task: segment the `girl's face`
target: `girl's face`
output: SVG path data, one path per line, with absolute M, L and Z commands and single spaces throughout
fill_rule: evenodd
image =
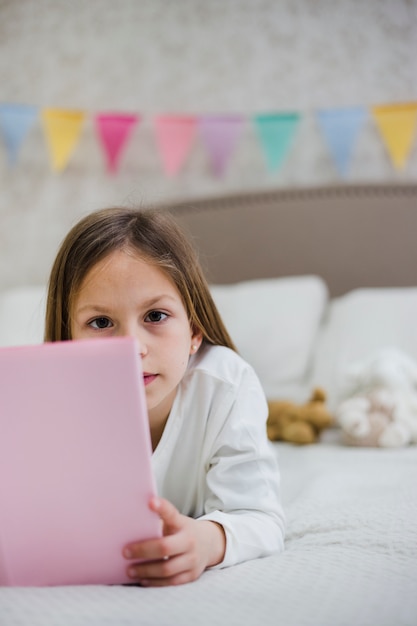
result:
M 151 431 L 155 440 L 159 439 L 173 403 L 178 385 L 186 370 L 190 354 L 195 353 L 202 341 L 201 333 L 192 331 L 179 291 L 173 282 L 160 268 L 139 257 L 132 251 L 116 250 L 99 262 L 88 272 L 74 301 L 72 308 L 71 331 L 72 339 L 121 336 L 132 336 L 138 339 L 142 364 Z

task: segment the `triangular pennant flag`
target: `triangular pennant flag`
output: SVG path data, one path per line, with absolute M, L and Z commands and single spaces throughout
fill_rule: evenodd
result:
M 38 111 L 37 107 L 33 106 L 17 104 L 0 104 L 0 126 L 5 142 L 8 158 L 9 165 L 14 166 L 17 162 L 19 150 L 27 134 L 37 118 Z
M 136 125 L 141 120 L 140 116 L 133 114 L 122 114 L 118 113 L 112 114 L 106 114 L 102 113 L 97 115 L 95 119 L 96 123 L 97 132 L 105 152 L 107 161 L 107 167 L 109 172 L 116 173 L 123 150 Z
M 332 155 L 339 173 L 343 176 L 347 175 L 351 159 L 355 142 L 365 120 L 367 116 L 366 110 L 361 107 L 354 107 L 350 108 L 336 109 L 318 111 L 317 116 L 318 122 L 324 137 Z
M 403 168 L 411 150 L 416 130 L 417 116 L 417 103 L 405 103 L 401 104 L 397 104 L 376 106 L 371 109 L 376 123 L 393 164 L 398 169 Z
M 84 112 L 80 111 L 47 108 L 42 110 L 42 120 L 50 155 L 51 165 L 54 171 L 59 171 L 64 170 L 79 140 L 85 116 Z
M 262 147 L 266 158 L 268 167 L 271 171 L 275 171 L 280 167 L 290 148 L 300 117 L 298 113 L 287 113 L 285 114 L 264 114 L 256 116 L 254 120 Z
M 207 116 L 199 117 L 198 122 L 198 126 L 201 138 L 207 150 L 210 159 L 212 170 L 216 176 L 222 176 L 232 155 L 234 149 L 241 132 L 243 125 L 243 117 L 235 115 L 231 116 Z
M 155 125 L 156 139 L 163 163 L 165 172 L 169 176 L 174 176 L 179 172 L 185 161 L 191 148 L 192 143 L 195 135 L 196 125 L 196 118 L 193 116 L 182 116 L 171 115 L 167 116 L 157 116 L 154 121 Z

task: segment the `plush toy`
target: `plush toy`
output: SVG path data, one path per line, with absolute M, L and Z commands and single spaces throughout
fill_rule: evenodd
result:
M 372 355 L 363 361 L 354 364 L 346 371 L 345 389 L 341 400 L 335 411 L 336 420 L 342 430 L 343 442 L 349 445 L 380 447 L 400 447 L 417 442 L 417 363 L 406 354 L 396 349 L 387 348 Z
M 281 440 L 297 444 L 309 444 L 317 441 L 322 430 L 330 426 L 333 422 L 333 418 L 326 406 L 326 393 L 320 388 L 315 388 L 309 401 L 304 404 L 298 404 L 288 401 L 284 401 L 272 400 L 268 402 L 269 410 L 269 415 L 267 423 L 267 431 L 269 439 L 273 441 Z

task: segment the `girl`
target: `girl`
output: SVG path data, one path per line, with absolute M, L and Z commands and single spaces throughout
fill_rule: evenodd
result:
M 252 368 L 239 357 L 212 299 L 194 250 L 172 218 L 162 212 L 114 208 L 94 212 L 74 226 L 63 242 L 51 271 L 46 312 L 45 341 L 52 341 L 130 335 L 137 337 L 140 347 L 153 450 L 153 466 L 159 497 L 151 500 L 148 506 L 159 514 L 163 524 L 163 537 L 126 546 L 124 550 L 129 576 L 144 587 L 184 583 L 197 579 L 206 568 L 226 566 L 283 550 L 284 518 L 279 499 L 279 473 L 268 445 L 265 428 L 267 405 L 261 386 Z

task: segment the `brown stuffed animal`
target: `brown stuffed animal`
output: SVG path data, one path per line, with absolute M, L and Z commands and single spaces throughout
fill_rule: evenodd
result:
M 333 422 L 333 417 L 326 407 L 326 393 L 320 388 L 315 388 L 312 393 L 310 400 L 304 404 L 298 404 L 288 401 L 282 401 L 272 400 L 268 402 L 269 410 L 269 415 L 267 423 L 267 433 L 270 440 L 275 441 L 280 440 L 298 444 L 308 444 L 317 442 L 320 432 L 324 429 L 330 426 Z

